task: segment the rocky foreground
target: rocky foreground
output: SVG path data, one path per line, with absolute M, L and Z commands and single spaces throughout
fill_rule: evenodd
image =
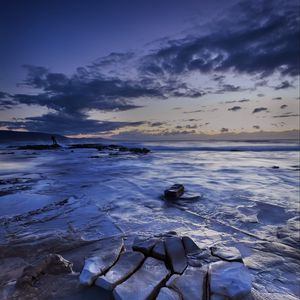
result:
M 252 287 L 250 274 L 243 262 L 242 256 L 237 248 L 224 246 L 219 244 L 209 248 L 199 248 L 195 242 L 187 236 L 179 237 L 174 231 L 168 233 L 149 237 L 136 237 L 131 244 L 132 239 L 112 238 L 82 245 L 71 250 L 63 251 L 59 254 L 49 254 L 42 259 L 25 268 L 15 284 L 6 292 L 7 299 L 90 299 L 145 300 L 151 299 L 168 300 L 208 300 L 227 300 L 276 299 L 276 295 L 272 294 L 272 298 L 268 298 L 267 294 L 258 294 Z

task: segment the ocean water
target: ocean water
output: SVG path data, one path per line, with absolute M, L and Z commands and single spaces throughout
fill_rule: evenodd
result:
M 200 246 L 207 247 L 219 243 L 237 246 L 243 254 L 245 263 L 252 273 L 254 287 L 262 291 L 282 293 L 299 296 L 299 272 L 297 267 L 299 260 L 299 152 L 299 144 L 292 142 L 163 142 L 124 143 L 133 146 L 144 146 L 151 149 L 151 153 L 144 155 L 134 155 L 130 154 L 112 155 L 101 153 L 94 149 L 77 149 L 71 150 L 66 147 L 56 151 L 24 151 L 1 148 L 0 154 L 0 222 L 5 225 L 0 228 L 0 247 L 14 249 L 14 245 L 28 245 L 50 236 L 61 237 L 76 236 L 86 240 L 95 240 L 100 238 L 121 235 L 129 237 L 134 235 L 155 234 L 171 230 L 191 236 Z M 186 199 L 175 201 L 167 201 L 162 198 L 164 189 L 175 183 L 183 183 L 186 191 L 200 195 L 199 199 Z

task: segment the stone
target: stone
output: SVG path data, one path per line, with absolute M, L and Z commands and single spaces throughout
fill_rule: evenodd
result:
M 242 257 L 240 252 L 237 248 L 233 247 L 218 246 L 214 246 L 210 248 L 213 256 L 216 256 L 224 260 L 229 261 L 235 261 L 244 263 L 243 262 Z
M 151 256 L 152 255 L 153 257 L 163 260 L 167 259 L 166 258 L 166 253 L 165 248 L 164 241 L 159 241 L 154 247 L 152 250 Z
M 89 286 L 93 284 L 97 277 L 103 275 L 117 260 L 123 247 L 123 239 L 118 243 L 117 243 L 113 249 L 109 248 L 100 249 L 94 252 L 92 256 L 85 260 L 84 266 L 81 272 L 79 279 L 81 284 L 84 285 Z
M 166 267 L 164 262 L 151 257 L 148 257 L 139 270 L 136 272 L 124 282 L 119 285 L 114 289 L 113 294 L 115 300 L 144 300 L 153 299 L 158 293 L 160 287 L 169 275 L 169 271 Z
M 197 268 L 189 266 L 182 275 L 175 278 L 170 282 L 170 287 L 177 291 L 181 296 L 183 300 L 206 300 L 206 285 L 208 266 L 205 266 L 201 268 Z
M 146 255 L 147 256 L 149 256 L 153 247 L 155 246 L 158 241 L 158 239 L 156 238 L 152 238 L 136 237 L 134 240 L 132 247 L 133 250 L 135 251 L 139 251 Z
M 200 249 L 195 243 L 192 239 L 186 236 L 185 235 L 182 239 L 183 244 L 185 249 L 185 253 L 188 254 L 186 255 L 194 253 L 199 251 Z
M 172 288 L 172 282 L 177 278 L 181 276 L 178 274 L 173 274 L 167 281 L 165 285 L 167 286 L 165 287 L 169 287 Z
M 183 195 L 184 191 L 184 186 L 181 184 L 174 184 L 169 188 L 164 191 L 164 195 L 167 200 L 173 200 L 177 199 Z
M 160 291 L 157 297 L 156 296 L 156 300 L 181 300 L 181 296 L 175 291 L 169 288 L 163 287 Z
M 61 255 L 55 254 L 49 254 L 43 259 L 32 265 L 25 267 L 21 276 L 17 281 L 16 286 L 19 288 L 28 285 L 32 286 L 42 275 L 48 274 L 52 274 L 56 275 L 60 274 L 71 273 L 72 271 L 72 263 L 63 258 Z
M 208 280 L 211 300 L 243 300 L 251 297 L 251 288 L 252 286 L 250 274 L 247 268 L 242 263 L 238 262 L 233 262 L 219 261 L 221 262 L 216 262 L 209 265 L 208 276 Z
M 115 286 L 121 283 L 127 279 L 131 274 L 135 272 L 138 267 L 140 266 L 144 259 L 144 255 L 140 252 L 128 251 L 121 254 L 119 259 L 115 265 L 104 275 L 100 277 L 98 277 L 95 283 L 96 286 L 103 288 L 107 290 L 114 290 Z
M 213 262 L 220 261 L 220 258 L 212 255 L 210 250 L 206 248 L 205 249 L 201 249 L 196 252 L 189 254 L 187 254 L 187 257 L 188 265 L 195 267 L 200 267 L 206 264 L 212 263 Z
M 187 266 L 187 259 L 185 255 L 185 252 L 183 244 L 181 238 L 177 237 L 170 237 L 165 239 L 165 245 L 168 261 L 174 273 L 179 273 L 179 274 L 183 273 L 183 272 Z

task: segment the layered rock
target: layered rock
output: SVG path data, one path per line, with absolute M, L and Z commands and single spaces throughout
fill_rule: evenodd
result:
M 185 253 L 185 251 L 181 238 L 177 237 L 168 237 L 165 241 L 165 245 L 168 261 L 170 264 L 171 268 L 174 273 L 179 273 L 179 274 L 183 273 L 183 272 L 187 266 L 187 259 Z

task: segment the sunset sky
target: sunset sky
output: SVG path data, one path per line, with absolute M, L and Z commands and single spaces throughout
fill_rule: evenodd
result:
M 82 1 L 70 0 L 32 1 L 0 0 L 0 33 L 1 43 L 0 68 L 0 129 L 36 131 L 62 134 L 70 136 L 110 136 L 131 138 L 153 136 L 166 136 L 269 131 L 282 131 L 299 129 L 299 56 L 300 50 L 299 33 L 299 1 L 240 1 L 158 0 L 146 1 L 140 0 Z

